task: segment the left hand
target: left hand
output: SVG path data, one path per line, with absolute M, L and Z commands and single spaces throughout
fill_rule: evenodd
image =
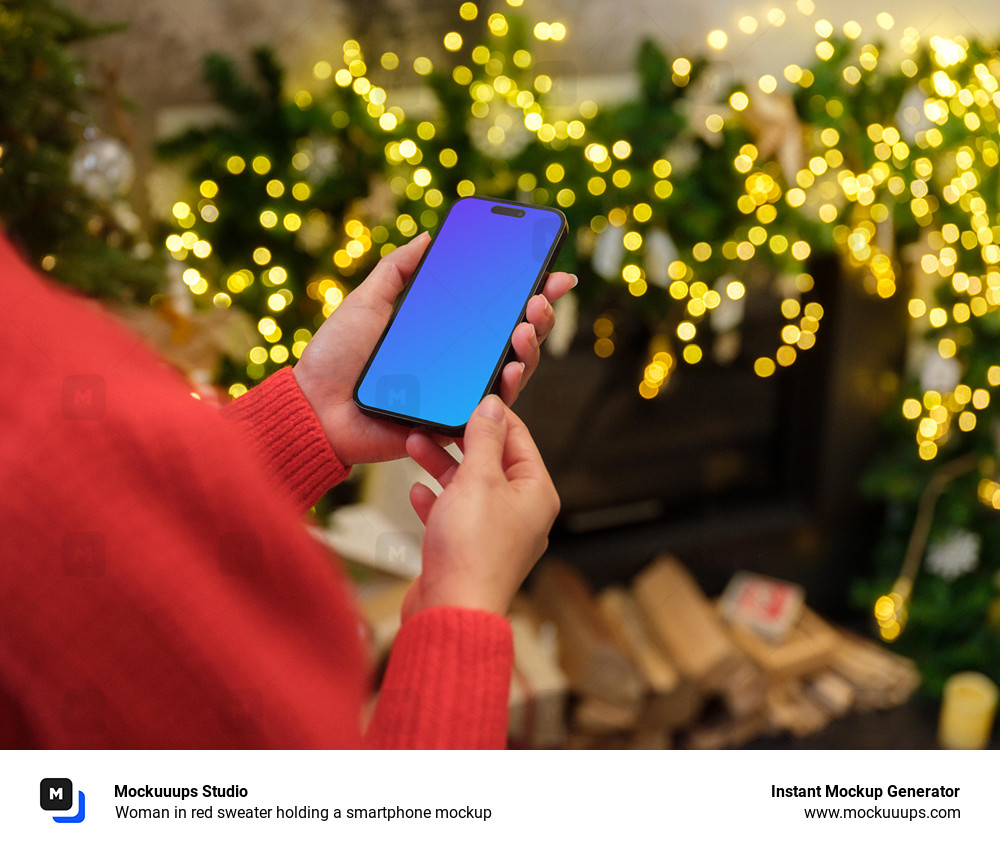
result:
M 354 386 L 392 314 L 396 298 L 408 282 L 430 241 L 426 231 L 381 259 L 366 280 L 350 293 L 317 331 L 294 368 L 294 376 L 317 416 L 336 454 L 344 465 L 390 460 L 406 456 L 405 441 L 413 429 L 364 415 L 353 401 Z M 507 405 L 511 405 L 536 368 L 540 357 L 540 346 L 554 325 L 553 303 L 575 285 L 575 276 L 558 271 L 548 277 L 542 292 L 529 300 L 526 311 L 526 321 L 517 326 L 511 336 L 516 359 L 505 366 L 501 376 L 500 396 Z

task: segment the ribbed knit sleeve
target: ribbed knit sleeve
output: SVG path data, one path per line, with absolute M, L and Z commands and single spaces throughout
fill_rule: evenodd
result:
M 509 687 L 513 661 L 513 644 L 510 626 L 504 618 L 488 612 L 452 607 L 435 607 L 414 615 L 404 623 L 396 638 L 365 744 L 373 748 L 460 749 L 503 748 L 506 743 Z
M 291 368 L 285 367 L 223 409 L 224 416 L 238 423 L 250 438 L 275 481 L 290 492 L 301 510 L 307 510 L 326 492 L 346 477 L 349 471 L 336 456 L 312 408 L 296 382 Z

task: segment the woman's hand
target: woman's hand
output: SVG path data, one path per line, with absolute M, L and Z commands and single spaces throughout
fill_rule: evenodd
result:
M 296 380 L 316 414 L 338 458 L 346 465 L 395 459 L 405 455 L 405 441 L 411 429 L 363 415 L 353 402 L 353 388 L 391 316 L 396 298 L 406 285 L 430 241 L 429 234 L 423 233 L 383 258 L 365 281 L 349 294 L 313 337 L 294 369 Z M 511 405 L 536 368 L 540 358 L 540 346 L 554 325 L 553 303 L 575 285 L 575 276 L 559 272 L 550 275 L 541 294 L 529 299 L 525 321 L 516 327 L 512 335 L 512 344 L 517 360 L 506 365 L 501 376 L 500 396 Z
M 406 441 L 407 453 L 445 488 L 439 496 L 419 481 L 411 487 L 410 501 L 426 528 L 423 546 L 423 570 L 408 592 L 402 608 L 403 620 L 424 609 L 441 605 L 465 607 L 505 614 L 517 589 L 547 547 L 548 535 L 559 509 L 559 498 L 526 426 L 495 396 L 487 396 L 477 407 L 467 425 L 464 438 L 464 458 L 460 463 L 425 432 L 413 432 Z

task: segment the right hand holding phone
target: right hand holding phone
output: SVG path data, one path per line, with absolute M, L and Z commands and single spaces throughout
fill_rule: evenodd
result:
M 465 607 L 505 614 L 517 589 L 547 547 L 548 535 L 559 509 L 559 498 L 526 425 L 495 396 L 488 396 L 478 405 L 465 430 L 463 460 L 459 462 L 426 433 L 414 432 L 406 440 L 407 453 L 445 488 L 439 496 L 421 482 L 414 485 L 410 493 L 411 504 L 426 527 L 423 549 L 423 571 L 408 592 L 401 611 L 403 620 L 423 609 L 443 605 Z

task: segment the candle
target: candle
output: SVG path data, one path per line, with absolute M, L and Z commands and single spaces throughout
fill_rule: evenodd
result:
M 939 743 L 944 749 L 983 749 L 989 741 L 998 699 L 998 688 L 990 679 L 978 672 L 956 673 L 945 682 L 939 728 Z

